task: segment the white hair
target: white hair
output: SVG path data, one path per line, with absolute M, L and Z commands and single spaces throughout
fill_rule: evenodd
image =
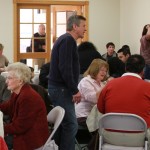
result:
M 6 69 L 6 71 L 13 71 L 14 75 L 15 76 L 19 79 L 23 81 L 25 83 L 29 83 L 31 78 L 31 72 L 30 68 L 26 65 L 20 62 L 17 62 L 13 63 L 9 65 L 8 66 Z

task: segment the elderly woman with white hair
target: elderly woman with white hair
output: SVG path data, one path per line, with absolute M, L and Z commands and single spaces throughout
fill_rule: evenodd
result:
M 29 67 L 22 63 L 18 62 L 11 64 L 7 67 L 8 75 L 6 81 L 9 90 L 13 91 L 9 100 L 1 104 L 0 103 L 0 108 L 3 113 L 10 116 L 11 120 L 11 122 L 7 124 L 4 125 L 4 130 L 5 136 L 9 135 L 13 135 L 13 149 L 16 150 L 33 150 L 42 148 L 48 138 L 48 125 L 46 116 L 47 116 L 46 108 L 44 102 L 44 101 L 37 92 L 35 92 L 29 84 L 31 76 L 31 71 Z

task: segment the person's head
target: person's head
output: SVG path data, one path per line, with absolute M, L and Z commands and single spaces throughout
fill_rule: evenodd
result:
M 69 17 L 67 21 L 67 31 L 72 32 L 73 36 L 75 39 L 82 38 L 84 37 L 84 34 L 86 30 L 86 23 L 85 25 L 86 18 L 80 15 L 73 15 Z
M 38 30 L 39 34 L 41 35 L 45 35 L 45 25 L 44 24 L 40 24 Z
M 130 52 L 130 48 L 129 45 L 123 45 L 122 48 L 124 49 L 128 49 Z
M 146 34 L 148 30 L 148 26 L 150 26 L 150 24 L 147 24 L 143 27 L 142 36 L 146 35 Z
M 0 56 L 3 52 L 4 46 L 0 43 Z
M 86 42 L 82 42 L 79 46 L 78 44 L 78 51 L 97 51 L 96 47 L 95 46 L 92 42 L 84 41 Z
M 108 60 L 109 68 L 109 75 L 112 77 L 116 78 L 122 76 L 123 73 L 125 73 L 125 65 L 118 57 L 114 57 Z
M 145 60 L 144 59 L 141 55 L 137 54 L 133 54 L 135 55 L 131 55 L 128 59 L 125 66 L 126 66 L 126 72 L 136 73 L 142 76 L 143 76 L 143 70 L 145 66 Z
M 108 55 L 111 56 L 113 55 L 115 48 L 115 44 L 112 42 L 110 42 L 106 44 L 107 52 Z
M 108 71 L 109 69 L 108 63 L 105 61 L 101 59 L 94 59 L 84 74 L 84 76 L 90 75 L 91 77 L 92 78 L 96 80 L 97 81 L 101 81 L 106 80 Z
M 118 58 L 123 62 L 125 63 L 130 56 L 131 55 L 130 50 L 131 49 L 127 48 L 125 46 L 123 47 L 117 51 Z
M 30 68 L 26 65 L 22 63 L 18 62 L 14 63 L 13 63 L 9 65 L 6 69 L 7 72 L 8 70 L 8 75 L 6 80 L 7 86 L 8 84 L 8 89 L 16 93 L 17 94 L 19 93 L 21 88 L 25 83 L 29 83 L 31 78 L 31 72 Z

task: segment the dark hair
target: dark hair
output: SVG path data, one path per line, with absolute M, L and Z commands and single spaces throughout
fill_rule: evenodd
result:
M 109 68 L 109 75 L 112 77 L 116 78 L 122 76 L 123 73 L 125 73 L 125 65 L 118 57 L 114 57 L 108 60 Z
M 123 45 L 122 48 L 129 49 L 130 51 L 130 47 L 127 45 Z
M 142 72 L 145 66 L 145 60 L 144 59 L 141 55 L 137 54 L 133 54 L 135 55 L 131 55 L 128 59 L 126 63 L 126 72 L 138 73 L 138 74 Z
M 29 67 L 32 73 L 33 71 L 34 73 L 34 68 L 29 66 Z
M 84 50 L 89 51 L 97 51 L 97 49 L 93 43 L 86 41 L 84 42 L 82 42 L 78 47 L 78 51 L 86 51 Z
M 106 44 L 106 48 L 108 48 L 110 46 L 114 46 L 115 48 L 115 44 L 112 42 L 110 42 Z
M 148 25 L 150 24 L 147 24 L 143 27 L 142 36 L 146 35 L 147 31 L 148 31 L 147 26 Z
M 128 54 L 131 55 L 130 49 L 126 48 L 123 48 L 123 47 L 117 51 L 117 53 L 121 53 L 122 51 L 123 55 L 127 56 L 126 55 Z
M 78 46 L 79 61 L 80 65 L 80 74 L 84 74 L 84 73 L 87 69 L 93 60 L 94 59 L 98 58 L 103 59 L 103 58 L 99 52 L 98 51 L 94 44 L 90 42 L 86 41 L 87 42 L 83 42 L 79 45 Z
M 73 15 L 69 17 L 67 21 L 67 31 L 71 31 L 73 28 L 73 24 L 76 24 L 78 27 L 80 24 L 81 19 L 82 20 L 86 21 L 86 18 L 80 15 Z

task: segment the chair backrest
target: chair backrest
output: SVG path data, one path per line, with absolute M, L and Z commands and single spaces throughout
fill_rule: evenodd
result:
M 4 132 L 3 119 L 3 114 L 0 110 L 0 137 L 4 137 Z
M 137 115 L 128 113 L 106 113 L 108 114 L 104 114 L 100 119 L 99 123 L 100 129 L 99 127 L 100 133 L 102 132 L 102 128 L 107 129 L 117 130 L 124 131 L 141 131 L 146 132 L 147 128 L 147 125 L 144 119 Z
M 41 150 L 44 150 L 48 144 L 49 144 L 52 139 L 52 138 L 54 135 L 56 131 L 60 125 L 63 119 L 65 114 L 65 110 L 61 107 L 59 106 L 54 107 L 49 113 L 48 112 L 47 119 L 50 124 L 54 124 L 52 133 L 50 135 L 48 139 L 44 145 L 43 149 Z

